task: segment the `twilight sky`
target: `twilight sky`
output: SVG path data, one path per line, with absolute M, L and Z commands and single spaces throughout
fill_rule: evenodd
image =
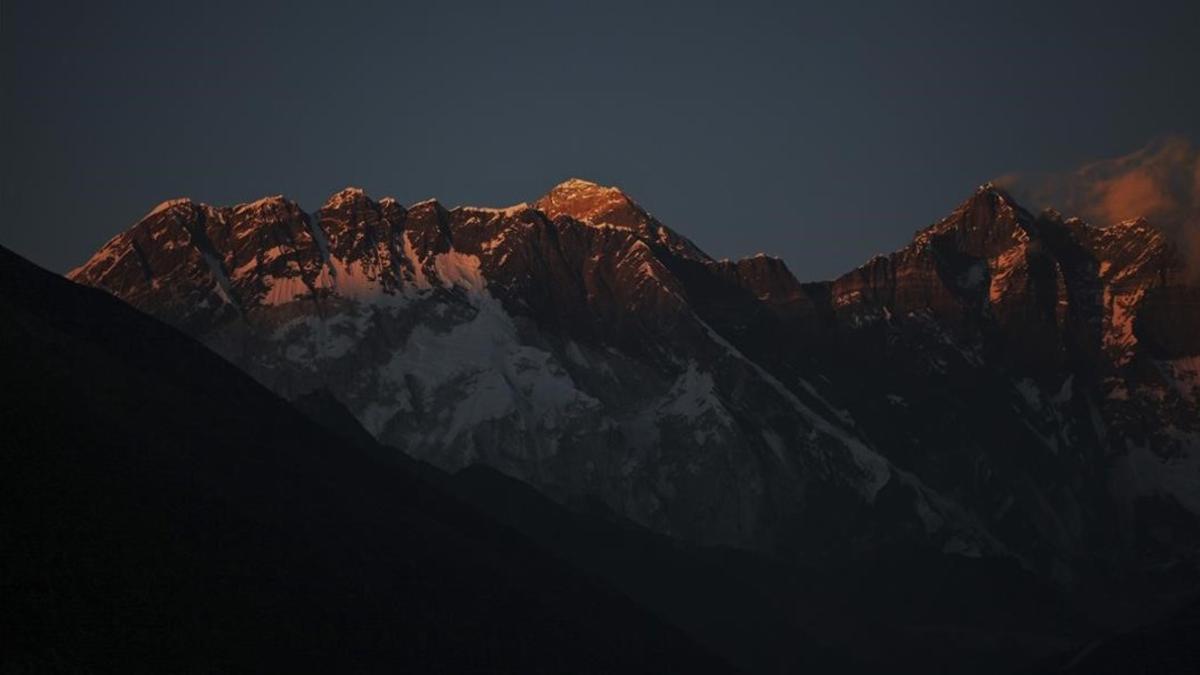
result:
M 1125 154 L 1164 134 L 1200 139 L 1200 2 L 881 3 L 519 2 L 138 2 L 114 3 L 3 0 L 0 4 L 3 159 L 1 243 L 54 270 L 67 271 L 162 200 L 179 195 L 225 205 L 282 192 L 312 211 L 330 194 L 350 184 L 409 203 L 435 195 L 445 204 L 502 205 L 532 199 L 571 175 L 620 186 L 666 223 L 718 258 L 766 252 L 782 256 L 801 279 L 827 278 L 906 242 L 913 231 L 941 217 L 983 180 L 1011 172 L 1061 171 L 1101 157 Z

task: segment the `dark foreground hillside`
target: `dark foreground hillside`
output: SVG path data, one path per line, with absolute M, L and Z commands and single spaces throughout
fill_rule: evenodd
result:
M 1086 645 L 1095 633 L 1050 589 L 1002 564 L 909 549 L 877 550 L 860 559 L 819 568 L 731 549 L 698 547 L 643 530 L 595 503 L 557 504 L 521 482 L 479 465 L 452 475 L 383 450 L 327 391 L 288 404 L 191 339 L 104 294 L 66 282 L 0 248 L 0 352 L 4 361 L 0 416 L 6 438 L 0 464 L 4 668 L 0 672 L 205 672 L 311 670 L 342 672 L 726 672 L 726 660 L 749 672 L 1023 672 L 1039 661 L 1091 673 L 1110 648 L 1108 642 L 1076 659 L 1070 645 Z M 1137 659 L 1146 652 L 1138 633 L 1115 642 L 1118 653 Z M 1168 632 L 1176 648 L 1192 623 Z
M 192 340 L 99 291 L 74 286 L 0 248 L 0 353 L 3 357 L 0 417 L 5 438 L 0 463 L 4 671 L 323 672 L 721 672 L 726 667 L 672 627 L 456 500 L 403 467 L 381 464 L 321 427 Z
M 1064 675 L 1124 675 L 1140 673 L 1150 675 L 1189 675 L 1200 672 L 1200 601 L 1194 601 L 1168 616 L 1134 630 L 1092 642 L 1076 653 L 1051 664 L 1044 670 L 1044 674 L 1060 673 Z

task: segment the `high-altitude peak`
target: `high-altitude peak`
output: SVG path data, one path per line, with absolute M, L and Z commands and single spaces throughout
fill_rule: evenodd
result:
M 423 212 L 427 211 L 444 213 L 446 210 L 437 198 L 429 198 L 415 203 L 408 207 L 409 210 L 415 212 Z
M 551 192 L 569 190 L 582 191 L 613 191 L 620 192 L 619 188 L 611 186 L 607 186 L 588 180 L 575 177 L 571 177 L 552 188 Z
M 1008 192 L 1001 186 L 993 182 L 989 181 L 978 186 L 970 197 L 969 197 L 959 206 L 958 210 L 977 208 L 993 209 L 1003 208 L 1024 210 Z
M 299 210 L 298 205 L 281 194 L 262 198 L 252 202 L 238 205 L 232 208 L 235 214 L 241 214 L 249 212 L 285 211 L 290 212 Z
M 976 190 L 975 197 L 985 197 L 1005 203 L 1010 205 L 1017 206 L 1016 200 L 1001 186 L 989 181 L 979 186 Z
M 578 178 L 571 178 L 553 187 L 540 201 L 564 205 L 582 201 L 597 201 L 601 200 L 624 201 L 632 201 L 619 188 L 601 185 L 594 182 Z
M 331 196 L 322 207 L 324 209 L 334 209 L 347 204 L 352 204 L 360 202 L 370 202 L 370 199 L 361 188 L 353 187 L 347 187 Z
M 978 188 L 975 195 L 967 203 L 984 201 L 992 210 L 1013 212 L 1014 216 L 1025 219 L 1031 219 L 1032 215 L 1023 207 L 1003 188 L 993 183 L 988 182 Z
M 565 216 L 590 225 L 634 231 L 644 242 L 664 246 L 679 256 L 696 260 L 711 260 L 708 256 L 690 241 L 659 223 L 619 188 L 601 185 L 580 178 L 572 178 L 556 186 L 531 206 L 552 219 Z
M 927 245 L 935 238 L 950 236 L 956 242 L 955 247 L 973 255 L 994 254 L 1013 240 L 1025 238 L 1034 221 L 1034 217 L 1022 207 L 1004 190 L 989 182 L 980 186 L 946 218 L 917 233 L 915 243 L 919 246 Z
M 618 188 L 605 186 L 578 178 L 572 178 L 556 186 L 533 205 L 552 219 L 564 215 L 586 223 L 634 229 L 644 229 L 650 221 L 649 215 Z
M 162 202 L 156 206 L 143 217 L 143 220 L 160 214 L 168 211 L 178 206 L 187 206 L 192 204 L 191 199 L 185 197 L 167 200 Z

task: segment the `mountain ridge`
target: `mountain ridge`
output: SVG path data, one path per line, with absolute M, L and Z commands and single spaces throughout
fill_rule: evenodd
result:
M 1050 211 L 1034 216 L 994 185 L 984 184 L 947 217 L 918 232 L 912 243 L 829 282 L 800 282 L 781 260 L 764 256 L 717 262 L 658 221 L 620 190 L 572 178 L 533 203 L 498 209 L 374 201 L 359 189 L 342 190 L 311 217 L 287 200 L 273 199 L 225 209 L 168 201 L 70 275 L 182 327 L 289 399 L 326 385 L 381 442 L 448 469 L 485 462 L 562 500 L 592 495 L 642 525 L 686 539 L 819 556 L 893 539 L 938 546 L 950 554 L 1008 556 L 1068 584 L 1127 567 L 1132 524 L 1114 535 L 1104 532 L 1114 510 L 1133 523 L 1151 496 L 1194 514 L 1198 434 L 1193 418 L 1200 326 L 1181 319 L 1199 298 L 1173 245 L 1145 221 L 1099 229 Z M 1194 558 L 1194 547 L 1158 542 L 1162 555 Z M 1197 536 L 1192 515 L 1169 536 L 1186 543 Z M 832 507 L 848 516 L 836 527 L 817 516 Z M 948 435 L 938 419 L 950 410 L 962 426 Z M 1137 419 L 1159 419 L 1158 430 L 1140 430 Z
M 71 284 L 0 247 L 0 304 L 9 320 L 0 329 L 8 386 L 0 395 L 7 440 L 0 461 L 4 504 L 0 527 L 7 552 L 3 562 L 5 666 L 18 671 L 171 670 L 216 671 L 465 672 L 731 671 L 729 666 L 644 608 L 458 499 L 410 465 L 370 457 L 365 448 L 328 430 L 185 334 L 93 289 Z
M 719 670 L 725 667 L 652 618 L 660 617 L 745 672 L 922 672 L 943 667 L 1000 673 L 1059 652 L 1095 630 L 1060 604 L 1058 593 L 1006 561 L 941 556 L 935 551 L 878 550 L 856 565 L 814 568 L 737 549 L 701 547 L 652 533 L 593 501 L 566 508 L 526 484 L 478 463 L 452 475 L 381 447 L 329 390 L 319 390 L 286 403 L 196 341 L 100 292 L 68 283 L 0 248 L 0 300 L 12 319 L 0 332 L 12 378 L 2 396 L 10 443 L 1 476 L 9 506 L 0 522 L 21 553 L 3 561 L 14 607 L 3 619 L 14 637 L 5 662 L 32 667 L 135 667 L 135 663 L 224 670 L 285 665 L 301 670 L 326 666 L 355 671 L 393 668 L 544 671 Z M 584 588 L 561 599 L 564 562 Z M 513 584 L 493 586 L 492 564 L 511 565 Z M 967 592 L 981 608 L 964 612 L 959 599 Z M 561 628 L 538 624 L 549 614 Z M 635 611 L 621 594 L 651 613 Z M 915 633 L 914 620 L 930 624 Z

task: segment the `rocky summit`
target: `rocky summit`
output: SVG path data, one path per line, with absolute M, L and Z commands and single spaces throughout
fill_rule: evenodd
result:
M 819 560 L 892 546 L 1006 560 L 1064 586 L 1196 570 L 1200 547 L 1200 285 L 1176 243 L 1142 219 L 1102 228 L 1049 211 L 1033 216 L 993 184 L 982 186 L 946 218 L 916 233 L 910 244 L 831 281 L 801 282 L 779 258 L 714 260 L 618 189 L 572 178 L 535 201 L 505 208 L 445 207 L 433 200 L 406 206 L 347 187 L 311 214 L 281 196 L 226 208 L 177 199 L 162 203 L 69 274 L 189 333 L 278 393 L 293 399 L 320 389 L 333 393 L 382 444 L 451 471 L 481 462 L 524 480 L 564 503 L 591 501 L 658 531 L 698 543 L 725 544 Z

